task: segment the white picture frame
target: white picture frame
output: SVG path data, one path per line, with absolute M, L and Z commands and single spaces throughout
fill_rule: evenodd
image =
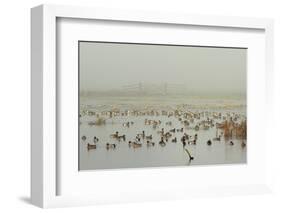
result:
M 199 196 L 243 194 L 270 192 L 271 182 L 270 148 L 268 146 L 270 139 L 270 130 L 268 126 L 270 122 L 272 109 L 272 97 L 271 93 L 273 85 L 273 21 L 269 19 L 246 18 L 236 17 L 222 17 L 198 15 L 155 13 L 143 11 L 129 11 L 68 6 L 42 5 L 31 9 L 31 55 L 32 59 L 31 68 L 32 96 L 31 110 L 32 114 L 31 121 L 32 140 L 31 147 L 31 199 L 32 203 L 43 208 L 50 207 L 82 205 L 89 205 L 99 203 L 126 202 L 130 201 L 170 199 Z M 230 32 L 235 29 L 263 31 L 264 51 L 262 58 L 264 67 L 261 68 L 261 76 L 266 75 L 266 79 L 258 78 L 266 86 L 258 91 L 265 95 L 262 109 L 267 111 L 264 121 L 266 126 L 266 134 L 262 145 L 267 147 L 266 158 L 261 171 L 256 167 L 257 172 L 264 173 L 265 177 L 251 183 L 241 180 L 231 184 L 227 183 L 207 186 L 206 182 L 201 188 L 199 183 L 192 183 L 193 187 L 188 186 L 190 191 L 186 194 L 186 188 L 180 189 L 178 185 L 169 184 L 166 189 L 152 188 L 153 193 L 144 187 L 142 192 L 139 188 L 122 191 L 123 197 L 112 191 L 112 196 L 109 195 L 111 188 L 102 194 L 94 195 L 83 194 L 86 189 L 78 194 L 60 194 L 58 185 L 62 184 L 59 175 L 62 169 L 58 164 L 59 155 L 57 144 L 57 107 L 58 102 L 57 89 L 60 83 L 57 78 L 57 22 L 59 18 L 69 19 L 114 21 L 136 23 L 151 23 L 163 26 L 195 26 L 226 29 Z M 115 171 L 95 173 L 84 173 L 83 176 L 97 176 L 101 179 L 110 173 L 122 178 L 125 174 L 132 177 L 136 174 L 144 178 L 148 175 L 154 174 L 159 176 L 165 172 L 169 178 L 175 179 L 175 175 L 171 175 L 171 168 L 124 171 Z M 200 169 L 211 171 L 240 172 L 241 168 L 231 169 L 225 168 L 205 168 Z M 174 174 L 182 174 L 184 168 L 173 169 Z M 69 190 L 78 190 L 78 183 L 70 182 L 74 187 Z M 201 174 L 195 169 L 195 179 Z M 250 97 L 250 101 L 254 101 L 259 97 Z M 258 83 L 250 89 L 258 88 Z M 122 188 L 132 188 L 122 184 Z M 247 171 L 247 167 L 241 169 Z M 75 180 L 69 177 L 71 182 Z

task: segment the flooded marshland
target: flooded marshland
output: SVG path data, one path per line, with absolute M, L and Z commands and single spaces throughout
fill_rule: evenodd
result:
M 247 158 L 247 116 L 246 111 L 247 81 L 247 48 L 235 47 L 194 46 L 178 44 L 126 43 L 118 42 L 78 41 L 79 57 L 79 170 L 132 168 L 229 164 L 237 164 L 246 163 Z
M 80 97 L 80 108 L 79 165 L 79 170 L 130 168 L 149 167 L 205 165 L 216 164 L 229 164 L 246 163 L 247 144 L 246 137 L 246 105 L 241 99 L 220 99 L 212 98 L 208 99 L 193 97 L 158 96 L 152 97 L 113 97 Z

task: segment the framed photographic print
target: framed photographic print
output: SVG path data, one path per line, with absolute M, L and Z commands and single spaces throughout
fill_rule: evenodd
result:
M 80 138 L 79 147 L 79 170 L 172 166 L 224 164 L 246 163 L 247 136 L 246 93 L 246 48 L 152 44 L 79 41 L 78 45 L 79 57 L 79 123 Z
M 265 148 L 269 146 L 270 129 L 266 128 L 270 123 L 272 100 L 270 94 L 272 83 L 272 20 L 265 19 L 168 14 L 60 6 L 44 5 L 32 9 L 32 141 L 31 154 L 32 182 L 31 193 L 32 203 L 42 207 L 49 207 L 150 200 L 173 199 L 196 196 L 263 193 L 270 191 L 270 157 Z

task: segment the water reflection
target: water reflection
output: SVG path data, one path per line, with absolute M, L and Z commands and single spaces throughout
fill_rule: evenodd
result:
M 125 101 L 118 105 L 105 103 L 103 100 L 97 103 L 97 99 L 93 100 L 82 101 L 80 117 L 79 166 L 81 170 L 148 167 L 223 164 L 246 163 L 246 123 L 245 106 L 234 104 L 230 104 L 226 107 L 216 106 L 210 107 L 210 104 L 204 105 L 201 99 L 199 106 L 182 104 L 167 105 L 131 104 Z

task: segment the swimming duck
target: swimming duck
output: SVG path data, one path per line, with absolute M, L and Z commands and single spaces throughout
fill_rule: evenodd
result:
M 159 145 L 163 146 L 167 145 L 166 144 L 163 139 L 163 138 L 162 136 L 160 143 L 159 141 Z
M 175 137 L 176 138 L 172 139 L 172 142 L 175 143 L 177 142 L 177 138 Z
M 152 135 L 148 136 L 144 137 L 148 140 L 152 140 Z
M 111 137 L 116 138 L 118 137 L 119 133 L 117 130 L 115 133 L 110 135 Z
M 141 143 L 133 142 L 129 141 L 128 145 L 129 143 L 129 147 L 133 146 L 131 147 L 135 148 L 138 148 L 142 146 L 142 144 Z
M 208 140 L 207 142 L 207 146 L 208 144 L 209 146 L 213 144 L 212 143 L 211 140 Z
M 196 145 L 196 141 L 197 142 L 194 138 L 194 140 L 188 141 L 188 144 L 191 144 Z
M 111 149 L 109 148 L 115 149 L 116 148 L 116 144 L 112 143 L 114 144 L 106 143 L 106 149 Z
M 177 129 L 177 132 L 183 132 L 183 128 L 179 128 L 181 129 Z
M 133 143 L 134 147 L 141 147 L 142 145 L 142 143 L 134 142 Z
M 168 132 L 163 135 L 167 138 L 168 138 L 172 136 L 173 135 L 169 132 Z
M 121 141 L 119 140 L 123 139 L 124 142 L 126 140 L 126 136 L 124 135 L 120 135 L 122 136 L 117 136 L 117 140 Z
M 88 142 L 87 146 L 88 150 L 92 149 L 96 149 L 96 145 L 94 144 L 89 144 Z
M 170 121 L 165 123 L 167 124 L 165 125 L 167 125 L 171 126 L 172 124 L 172 122 Z
M 189 135 L 185 133 L 184 132 L 184 136 L 183 137 L 187 140 L 189 140 Z
M 154 146 L 156 144 L 154 142 L 148 141 L 147 142 L 147 146 Z
M 95 135 L 93 140 L 95 143 L 99 141 L 99 140 Z
M 186 126 L 189 126 L 189 122 L 186 120 L 182 123 Z
M 186 140 L 184 136 L 181 138 L 181 141 L 183 145 L 184 148 L 186 145 Z
M 127 122 L 122 124 L 124 125 L 122 126 L 126 127 L 130 127 L 130 122 Z
M 141 140 L 139 136 L 136 136 L 136 139 L 139 143 L 140 141 Z
M 143 129 L 142 134 L 143 139 L 145 136 L 145 131 Z
M 169 131 L 175 133 L 176 129 L 174 129 L 176 128 L 172 129 Z

